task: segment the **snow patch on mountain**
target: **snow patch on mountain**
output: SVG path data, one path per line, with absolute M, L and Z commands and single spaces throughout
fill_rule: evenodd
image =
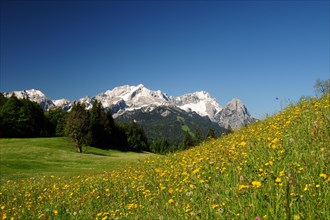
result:
M 114 113 L 123 112 L 119 110 L 130 111 L 150 106 L 159 106 L 168 104 L 169 98 L 166 94 L 159 91 L 153 91 L 148 89 L 143 85 L 141 84 L 137 86 L 128 86 L 128 85 L 117 87 L 111 90 L 108 90 L 95 96 L 95 100 L 100 101 L 105 108 L 110 108 Z
M 175 105 L 184 110 L 188 112 L 192 111 L 197 113 L 202 116 L 207 116 L 213 121 L 215 121 L 215 115 L 220 112 L 222 108 L 214 98 L 212 98 L 210 94 L 204 91 L 198 91 L 200 92 L 196 92 L 183 95 L 176 98 L 174 100 Z
M 9 98 L 10 97 L 14 94 L 17 98 L 22 99 L 24 98 L 39 103 L 42 108 L 45 109 L 49 109 L 55 107 L 55 106 L 52 100 L 51 100 L 43 93 L 39 90 L 34 89 L 31 89 L 27 90 L 17 91 L 9 92 L 5 92 L 3 93 L 5 97 Z
M 61 98 L 63 99 L 53 100 L 54 105 L 58 108 L 61 108 L 67 111 L 71 109 L 73 102 L 67 99 Z

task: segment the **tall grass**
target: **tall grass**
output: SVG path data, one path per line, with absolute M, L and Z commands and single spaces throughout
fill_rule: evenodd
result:
M 0 195 L 0 211 L 2 218 L 39 219 L 202 219 L 254 219 L 258 217 L 262 219 L 330 219 L 330 172 L 329 168 L 330 138 L 330 96 L 325 96 L 321 99 L 302 101 L 294 106 L 290 106 L 280 113 L 266 120 L 257 122 L 243 129 L 216 140 L 209 140 L 196 147 L 183 152 L 171 154 L 164 157 L 155 156 L 128 166 L 99 174 L 84 176 L 76 176 L 71 178 L 50 176 L 8 181 L 1 186 Z

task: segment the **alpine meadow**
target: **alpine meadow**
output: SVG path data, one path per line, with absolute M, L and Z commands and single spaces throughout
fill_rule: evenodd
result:
M 62 1 L 58 0 L 27 1 L 2 0 L 0 7 L 0 220 L 269 220 L 330 220 L 330 9 L 330 1 L 314 0 L 101 0 Z
M 326 94 L 321 98 L 304 99 L 295 105 L 291 105 L 279 113 L 262 121 L 256 121 L 235 132 L 223 135 L 217 139 L 208 138 L 197 146 L 186 150 L 164 155 L 151 155 L 108 169 L 104 166 L 92 166 L 96 169 L 73 174 L 36 176 L 32 174 L 27 178 L 11 178 L 10 174 L 1 182 L 0 195 L 0 219 L 296 219 L 330 219 L 330 165 L 330 95 Z M 6 147 L 6 139 L 2 139 L 1 157 L 5 157 Z M 62 166 L 69 166 L 72 161 L 68 158 L 61 160 Z

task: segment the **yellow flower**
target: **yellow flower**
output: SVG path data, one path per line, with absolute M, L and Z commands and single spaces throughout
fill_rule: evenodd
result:
M 58 214 L 58 210 L 53 210 L 53 214 L 56 215 Z
M 258 188 L 263 184 L 259 181 L 253 181 L 252 184 L 253 187 Z
M 281 182 L 281 178 L 277 177 L 275 180 L 276 183 L 280 183 Z
M 307 191 L 309 186 L 309 184 L 306 184 L 304 190 L 305 191 Z
M 239 144 L 244 147 L 244 145 L 245 147 L 247 143 L 244 141 L 243 141 Z
M 239 188 L 239 190 L 248 189 L 250 187 L 246 185 L 240 185 Z
M 170 204 L 174 203 L 174 200 L 173 199 L 169 199 L 168 202 Z
M 5 206 L 1 206 L 1 210 L 4 210 L 5 208 Z
M 190 206 L 188 203 L 185 208 L 185 212 L 187 213 L 187 212 L 191 211 Z
M 198 168 L 194 170 L 193 173 L 195 174 L 199 172 L 200 170 L 200 168 Z
M 131 209 L 139 207 L 137 206 L 139 205 L 133 203 L 131 204 L 127 204 L 127 208 L 130 210 Z
M 327 174 L 323 173 L 322 172 L 319 176 L 325 179 L 327 178 Z
M 218 208 L 219 206 L 219 204 L 213 204 L 211 205 L 212 209 Z

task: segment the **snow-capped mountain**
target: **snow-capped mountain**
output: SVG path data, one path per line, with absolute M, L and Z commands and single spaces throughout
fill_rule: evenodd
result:
M 137 86 L 128 86 L 128 85 L 117 87 L 111 90 L 108 90 L 95 96 L 94 99 L 102 103 L 104 108 L 110 108 L 114 114 L 121 114 L 125 111 L 131 111 L 151 106 L 160 106 L 169 104 L 169 98 L 166 94 L 159 91 L 153 91 L 148 89 L 143 85 L 141 84 Z
M 9 92 L 5 92 L 2 94 L 6 97 L 10 97 L 14 94 L 17 98 L 22 99 L 24 98 L 39 103 L 42 108 L 45 109 L 49 109 L 55 107 L 55 105 L 52 100 L 48 98 L 45 94 L 38 90 L 34 89 L 31 89 L 27 90 L 17 91 Z
M 62 98 L 64 99 L 53 100 L 53 102 L 55 106 L 63 109 L 67 111 L 71 109 L 73 102 L 69 100 Z
M 251 116 L 242 102 L 238 99 L 234 99 L 228 103 L 225 108 L 222 108 L 220 104 L 208 93 L 204 91 L 196 92 L 187 94 L 177 97 L 168 96 L 167 94 L 160 91 L 153 91 L 141 84 L 137 86 L 129 86 L 127 85 L 113 88 L 112 90 L 108 90 L 93 97 L 86 96 L 78 100 L 77 101 L 85 105 L 86 109 L 91 109 L 95 100 L 100 101 L 105 109 L 111 109 L 114 119 L 129 112 L 139 110 L 143 112 L 151 112 L 156 108 L 162 106 L 172 106 L 183 110 L 188 113 L 194 112 L 203 117 L 208 117 L 212 122 L 216 122 L 222 127 L 226 128 L 230 127 L 235 130 L 255 120 Z M 19 98 L 26 98 L 39 103 L 42 108 L 47 111 L 53 108 L 61 108 L 65 110 L 70 110 L 74 102 L 66 99 L 52 100 L 40 91 L 33 89 L 28 90 L 18 91 L 3 93 L 5 97 L 9 97 L 13 94 Z
M 242 102 L 242 101 L 236 98 L 235 98 L 226 104 L 226 105 L 224 109 L 215 116 L 215 120 L 219 123 L 220 126 L 228 129 L 229 127 L 233 130 L 236 130 L 247 124 L 248 124 L 254 121 L 254 119 L 250 114 L 245 106 Z
M 174 98 L 174 102 L 176 106 L 186 111 L 187 112 L 191 112 L 189 111 L 195 112 L 202 116 L 207 116 L 212 120 L 210 121 L 215 121 L 215 115 L 220 112 L 222 108 L 216 100 L 210 96 L 210 94 L 204 91 L 199 91 L 201 92 L 196 92 L 187 94 Z

